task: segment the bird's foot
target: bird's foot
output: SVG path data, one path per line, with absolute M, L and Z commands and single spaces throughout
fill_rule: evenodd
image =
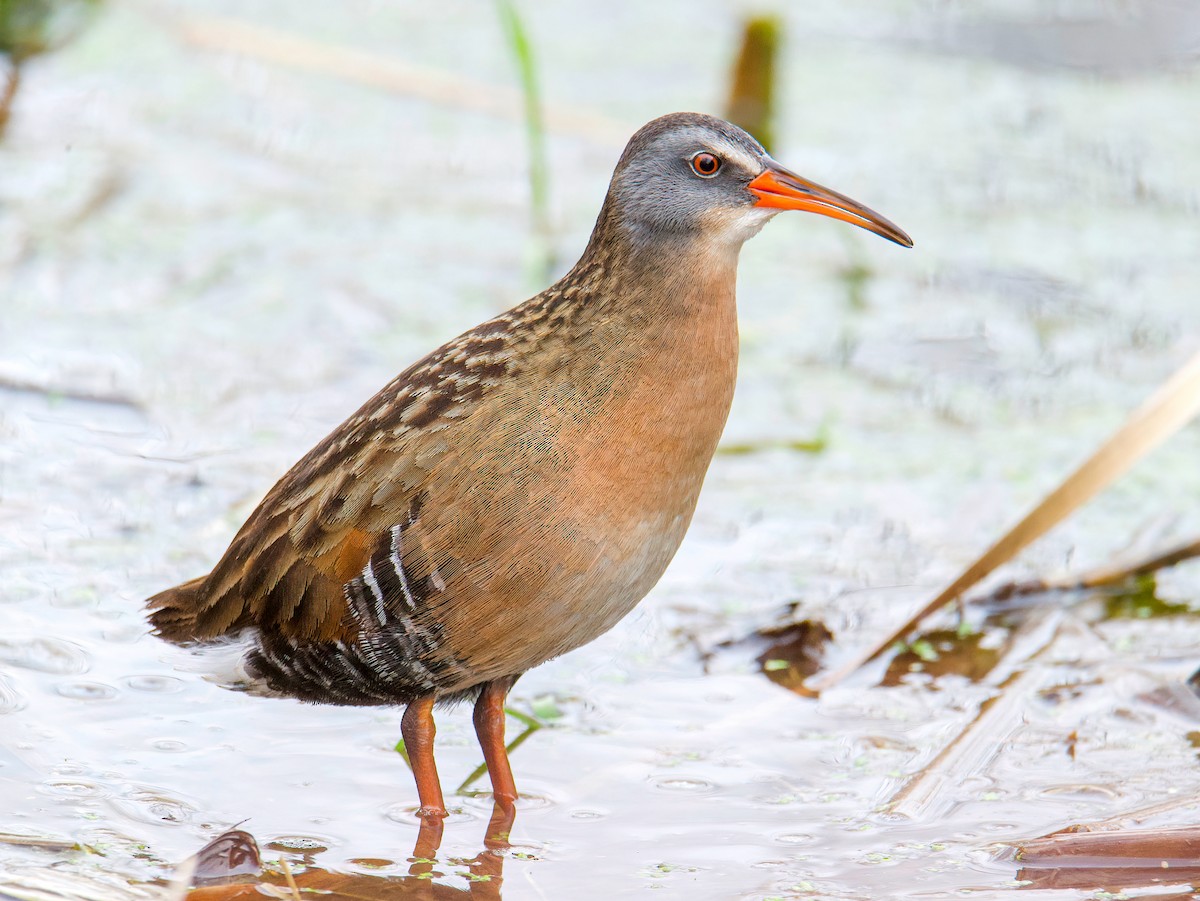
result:
M 506 811 L 514 811 L 518 796 L 515 792 L 497 791 L 493 790 L 493 802 L 496 806 Z

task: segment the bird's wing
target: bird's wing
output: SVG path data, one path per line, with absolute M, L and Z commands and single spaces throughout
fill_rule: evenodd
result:
M 508 318 L 502 317 L 459 336 L 398 376 L 295 465 L 264 498 L 210 574 L 150 598 L 151 622 L 162 637 L 175 641 L 208 640 L 255 625 L 297 641 L 345 641 L 371 625 L 368 616 L 407 615 L 421 592 L 433 597 L 456 570 L 457 562 L 443 552 L 436 561 L 426 552 L 421 511 L 429 481 L 448 456 L 456 458 L 471 452 L 467 423 L 484 402 L 486 393 L 509 373 Z

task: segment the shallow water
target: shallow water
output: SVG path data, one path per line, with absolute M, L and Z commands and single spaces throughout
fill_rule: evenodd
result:
M 940 897 L 1013 891 L 1017 866 L 995 856 L 996 844 L 1149 808 L 1148 825 L 1196 820 L 1196 715 L 1160 696 L 1196 669 L 1200 569 L 1185 565 L 1159 579 L 1170 615 L 1105 617 L 1094 600 L 1062 613 L 1055 638 L 1002 691 L 1014 708 L 944 785 L 890 813 L 895 796 L 969 723 L 1000 684 L 913 671 L 887 689 L 862 678 L 812 700 L 785 691 L 758 672 L 751 653 L 698 654 L 776 620 L 785 605 L 832 628 L 838 654 L 902 618 L 1034 502 L 1196 348 L 1200 329 L 1200 124 L 1195 67 L 1175 54 L 1126 78 L 1034 65 L 944 40 L 992 24 L 1121 18 L 1105 4 L 990 4 L 973 11 L 925 3 L 837 2 L 788 10 L 779 159 L 883 212 L 916 238 L 911 253 L 826 220 L 781 217 L 745 248 L 740 275 L 743 363 L 727 446 L 713 468 L 691 534 L 665 578 L 635 614 L 598 642 L 528 674 L 513 692 L 516 709 L 557 714 L 512 755 L 522 800 L 502 869 L 506 898 L 607 898 L 656 889 L 662 897 Z M 396 753 L 397 712 L 312 707 L 228 693 L 181 667 L 182 655 L 145 635 L 141 599 L 207 569 L 275 477 L 410 359 L 531 292 L 522 125 L 185 46 L 176 17 L 198 13 L 248 14 L 238 3 L 115 5 L 78 43 L 30 68 L 0 162 L 0 832 L 77 842 L 95 853 L 0 843 L 0 871 L 61 867 L 141 879 L 160 876 L 210 838 L 241 821 L 272 857 L 317 842 L 323 868 L 403 877 L 417 837 L 412 779 Z M 575 2 L 528 14 L 550 104 L 588 107 L 626 128 L 676 108 L 718 109 L 738 17 L 723 3 L 665 3 L 609 16 Z M 1200 534 L 1200 431 L 1194 426 L 1023 557 L 1009 575 L 1094 566 L 1129 548 Z M 455 1 L 435 20 L 420 6 L 257 4 L 258 22 L 506 85 L 512 77 L 496 22 Z M 564 266 L 584 243 L 619 146 L 557 132 L 550 140 L 557 250 Z M 458 796 L 438 858 L 439 881 L 465 891 L 492 812 L 487 796 Z M 439 715 L 439 768 L 450 789 L 481 762 L 465 710 Z M 817 454 L 778 446 L 826 438 Z

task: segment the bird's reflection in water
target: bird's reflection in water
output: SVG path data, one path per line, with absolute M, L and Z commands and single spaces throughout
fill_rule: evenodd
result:
M 258 856 L 257 842 L 247 833 L 239 831 L 226 833 L 209 843 L 196 856 L 197 864 L 193 880 L 198 886 L 187 895 L 191 901 L 262 901 L 260 886 L 270 886 L 270 895 L 287 898 L 290 892 L 299 901 L 300 893 L 319 893 L 330 901 L 394 901 L 400 899 L 501 898 L 504 859 L 510 846 L 509 837 L 515 818 L 515 808 L 510 804 L 495 803 L 484 834 L 481 849 L 473 858 L 440 860 L 437 856 L 444 832 L 443 819 L 423 819 L 406 876 L 338 873 L 311 866 L 295 874 L 263 871 Z M 466 885 L 447 884 L 439 879 L 456 872 L 467 879 Z M 253 880 L 227 884 L 230 878 L 248 879 Z
M 496 802 L 483 837 L 483 849 L 473 858 L 455 863 L 467 866 L 470 876 L 467 891 L 470 897 L 489 899 L 500 899 L 505 853 L 510 847 L 509 838 L 515 818 L 515 808 L 511 803 L 503 804 Z M 436 854 L 441 843 L 445 820 L 439 819 L 423 819 L 414 850 L 408 878 L 418 881 L 428 888 L 436 887 L 431 882 L 437 865 Z M 447 898 L 451 892 L 459 893 L 463 890 L 452 886 L 436 885 Z

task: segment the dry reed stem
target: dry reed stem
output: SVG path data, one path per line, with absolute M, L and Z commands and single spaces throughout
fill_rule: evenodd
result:
M 12 105 L 19 87 L 21 76 L 19 64 L 11 62 L 5 78 L 4 85 L 0 92 L 0 138 L 2 138 L 11 116 Z
M 1175 565 L 1186 560 L 1200 556 L 1200 540 L 1193 540 L 1127 565 L 1099 567 L 1076 576 L 1066 576 L 1056 579 L 1050 579 L 1040 582 L 1044 590 L 1068 590 L 1091 589 L 1120 584 L 1132 578 L 1146 575 Z
M 189 16 L 175 21 L 175 26 L 186 42 L 204 49 L 241 55 L 290 68 L 327 75 L 409 97 L 524 123 L 524 102 L 520 90 L 504 85 L 496 85 L 352 48 L 337 46 L 229 17 Z M 603 144 L 622 146 L 631 129 L 598 113 L 576 108 L 545 106 L 545 122 L 547 129 L 587 138 Z
M 1106 866 L 1186 865 L 1195 866 L 1200 862 L 1200 826 L 1188 825 L 1131 830 L 1091 831 L 1077 827 L 1015 844 L 1017 861 L 1028 867 Z
M 818 692 L 834 686 L 896 642 L 901 640 L 927 617 L 949 603 L 1061 521 L 1126 472 L 1138 461 L 1190 421 L 1200 410 L 1200 355 L 1199 351 L 1127 419 L 1122 427 L 1042 501 L 938 595 L 889 634 L 869 644 L 839 668 L 810 680 L 809 687 Z
M 286 858 L 281 856 L 279 860 L 286 881 L 292 895 L 293 901 L 301 901 L 300 891 L 291 870 L 289 862 Z
M 985 595 L 971 598 L 974 603 L 1003 600 L 1016 596 L 1024 596 L 1051 592 L 1084 591 L 1119 585 L 1133 578 L 1147 575 L 1200 556 L 1200 540 L 1194 540 L 1127 564 L 1103 566 L 1077 574 L 1069 573 L 1057 576 L 1003 583 Z
M 165 889 L 165 895 L 166 901 L 183 901 L 188 895 L 198 862 L 198 855 L 192 855 L 179 864 L 175 869 Z

